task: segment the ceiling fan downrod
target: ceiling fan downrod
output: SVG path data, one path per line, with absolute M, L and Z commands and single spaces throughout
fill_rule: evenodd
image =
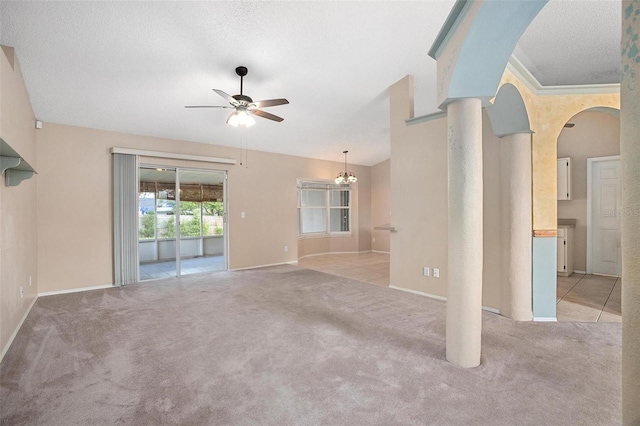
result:
M 243 95 L 243 77 L 247 75 L 248 71 L 247 67 L 243 66 L 240 66 L 236 68 L 236 74 L 241 77 L 240 88 L 240 95 Z

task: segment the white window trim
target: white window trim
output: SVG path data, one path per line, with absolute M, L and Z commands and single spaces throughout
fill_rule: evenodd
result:
M 298 239 L 317 238 L 340 237 L 349 237 L 353 236 L 352 225 L 352 189 L 350 185 L 347 187 L 339 187 L 323 189 L 317 189 L 326 193 L 326 206 L 320 207 L 304 207 L 307 209 L 326 209 L 326 214 L 327 232 L 317 232 L 301 233 L 302 225 L 302 216 L 300 212 L 302 208 L 301 204 L 300 193 L 302 183 L 316 183 L 324 185 L 336 185 L 333 181 L 329 180 L 315 179 L 298 179 L 297 186 L 298 197 L 297 204 L 297 208 L 298 212 L 297 216 L 298 224 Z M 331 209 L 344 209 L 346 208 L 349 210 L 349 224 L 348 222 L 349 231 L 331 231 Z M 330 195 L 332 191 L 349 191 L 349 206 L 331 206 L 331 200 Z

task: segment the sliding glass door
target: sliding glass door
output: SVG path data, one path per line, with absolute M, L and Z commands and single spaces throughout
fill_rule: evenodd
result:
M 224 190 L 225 172 L 219 171 L 208 171 L 180 169 L 178 173 L 180 208 L 179 221 L 179 241 L 180 275 L 225 270 L 225 247 Z
M 168 168 L 152 166 L 141 166 L 139 172 L 139 275 L 141 281 L 179 276 L 196 273 L 211 272 L 226 269 L 226 241 L 224 208 L 226 172 Z

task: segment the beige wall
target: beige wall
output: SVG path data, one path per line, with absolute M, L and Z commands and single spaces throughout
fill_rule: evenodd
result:
M 508 240 L 504 241 L 501 229 L 501 223 L 510 218 L 503 218 L 501 206 L 502 199 L 501 186 L 501 169 L 500 165 L 501 151 L 501 139 L 495 136 L 487 113 L 483 109 L 482 135 L 483 154 L 483 306 L 491 307 L 500 310 L 501 296 L 502 287 L 508 283 L 502 283 L 503 251 L 508 249 Z
M 37 138 L 40 178 L 38 182 L 38 240 L 40 292 L 45 292 L 113 284 L 112 200 L 112 164 L 110 148 L 119 147 L 219 157 L 236 158 L 240 150 L 234 148 L 141 136 L 54 124 L 45 123 Z M 343 165 L 339 163 L 254 151 L 250 151 L 248 155 L 251 160 L 248 165 L 228 165 L 197 162 L 172 161 L 156 159 L 155 163 L 179 165 L 205 169 L 228 170 L 229 268 L 233 269 L 297 261 L 298 242 L 296 220 L 296 187 L 298 178 L 332 179 Z M 358 176 L 357 191 L 357 203 L 352 214 L 353 237 L 332 239 L 337 251 L 370 251 L 370 167 L 350 165 L 350 169 Z M 245 219 L 241 218 L 241 212 L 245 212 Z
M 401 288 L 418 291 L 446 298 L 448 229 L 447 200 L 447 133 L 446 118 L 409 126 L 404 121 L 413 117 L 413 78 L 409 75 L 390 87 L 390 118 L 391 162 L 390 166 L 391 186 L 391 225 L 397 228 L 397 232 L 390 234 L 390 285 Z M 425 266 L 440 268 L 441 274 L 440 278 L 424 277 L 421 270 Z
M 389 159 L 375 165 L 371 169 L 371 205 L 372 227 L 372 250 L 382 252 L 390 252 L 390 232 L 385 230 L 374 230 L 373 227 L 380 225 L 391 224 L 391 196 L 390 192 L 391 178 L 390 174 L 391 164 L 391 160 Z
M 412 77 L 408 76 L 390 87 L 391 145 L 391 223 L 398 231 L 390 235 L 391 258 L 390 285 L 442 297 L 447 297 L 448 218 L 447 119 L 441 118 L 407 126 L 405 120 L 413 116 L 413 90 Z M 501 260 L 502 244 L 500 224 L 500 140 L 494 136 L 487 114 L 483 114 L 483 144 L 484 226 L 483 306 L 500 310 L 501 290 Z M 422 272 L 423 266 L 440 269 L 440 278 L 424 277 Z M 394 178 L 402 175 L 402 179 Z
M 558 138 L 557 157 L 572 157 L 572 200 L 562 201 L 557 202 L 558 218 L 576 218 L 577 222 L 574 234 L 574 270 L 586 271 L 587 223 L 587 158 L 620 155 L 620 122 L 618 118 L 605 112 L 585 111 L 573 116 L 569 121 L 576 126 L 572 128 L 564 128 Z
M 22 182 L 19 186 L 5 187 L 3 173 L 0 185 L 0 348 L 4 354 L 13 335 L 38 293 L 36 235 L 36 186 L 37 176 Z M 0 55 L 0 137 L 37 170 L 35 134 L 35 119 L 26 88 L 13 49 L 3 46 Z M 24 296 L 20 298 L 20 287 L 24 288 Z M 28 285 L 31 276 L 31 286 Z

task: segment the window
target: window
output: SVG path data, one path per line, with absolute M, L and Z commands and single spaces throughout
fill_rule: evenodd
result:
M 219 235 L 223 235 L 223 216 L 222 185 L 194 184 L 182 184 L 181 189 L 180 216 L 180 237 L 195 237 Z M 176 238 L 176 218 L 175 183 L 145 182 L 141 180 L 139 191 L 139 240 L 172 239 Z
M 298 181 L 298 235 L 346 233 L 350 232 L 350 190 L 349 185 L 339 185 L 331 183 L 314 181 Z

